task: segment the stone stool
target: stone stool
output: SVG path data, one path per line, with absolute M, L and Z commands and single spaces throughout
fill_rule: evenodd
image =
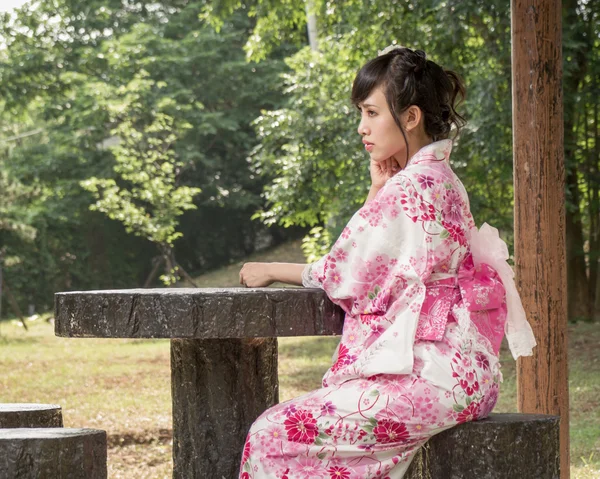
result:
M 505 479 L 509 478 L 532 479 L 560 479 L 559 416 L 528 414 L 492 414 L 487 418 L 479 421 L 469 422 L 447 430 L 431 438 L 416 455 L 406 475 L 406 479 Z
M 107 479 L 107 440 L 105 431 L 92 429 L 54 428 L 19 428 L 17 429 L 0 429 L 0 479 Z
M 45 404 L 17 403 L 0 403 L 0 429 L 7 428 L 42 428 L 63 427 L 63 421 L 61 407 L 57 405 Z

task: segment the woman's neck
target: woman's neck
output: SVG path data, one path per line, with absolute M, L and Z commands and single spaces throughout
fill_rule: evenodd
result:
M 417 136 L 409 137 L 408 140 L 408 155 L 404 156 L 401 159 L 404 164 L 400 164 L 402 170 L 408 164 L 414 155 L 424 147 L 434 142 L 433 141 L 432 138 L 423 133 L 423 134 Z

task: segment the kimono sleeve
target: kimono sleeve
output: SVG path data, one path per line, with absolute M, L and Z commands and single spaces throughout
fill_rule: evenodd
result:
M 424 279 L 429 276 L 431 269 L 431 258 L 428 253 L 430 242 L 426 239 L 430 234 L 429 230 L 435 219 L 435 213 L 405 174 L 400 173 L 387 182 L 374 199 L 365 204 L 351 219 L 330 252 L 310 268 L 310 281 L 321 286 L 333 302 L 340 305 L 347 313 L 358 318 L 358 324 L 369 324 L 369 329 L 362 328 L 362 333 L 366 336 L 363 350 L 354 364 L 357 374 L 364 376 L 381 373 L 400 374 L 411 373 L 413 363 L 413 345 L 420 313 L 425 297 Z
M 302 285 L 306 288 L 322 288 L 322 280 L 325 263 L 327 259 L 327 254 L 317 261 L 306 265 L 302 273 Z

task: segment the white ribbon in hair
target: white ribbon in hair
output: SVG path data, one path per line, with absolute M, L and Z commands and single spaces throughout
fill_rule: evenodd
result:
M 386 54 L 396 49 L 400 49 L 405 47 L 396 44 L 392 44 L 386 47 L 382 50 L 378 52 L 378 56 L 381 56 Z

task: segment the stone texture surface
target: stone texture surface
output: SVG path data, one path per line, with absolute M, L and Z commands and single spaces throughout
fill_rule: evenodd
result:
M 237 478 L 245 438 L 252 423 L 263 411 L 277 403 L 278 399 L 277 354 L 277 341 L 274 337 L 253 339 L 195 340 L 171 340 L 172 389 L 174 438 L 173 443 L 174 479 L 215 478 Z
M 0 428 L 42 428 L 63 427 L 62 411 L 60 405 L 23 403 L 0 403 Z
M 143 289 L 56 293 L 55 298 L 55 332 L 57 336 L 72 337 L 141 338 L 237 338 L 330 335 L 341 334 L 343 322 L 343 311 L 330 302 L 323 291 L 317 289 L 291 288 L 271 288 L 249 289 L 243 288 L 207 289 L 171 288 L 167 289 Z
M 434 436 L 419 452 L 413 461 L 405 479 L 505 479 L 509 478 L 526 479 L 558 479 L 560 475 L 559 454 L 559 417 L 546 415 L 520 414 L 490 414 L 490 418 L 464 424 Z
M 90 429 L 48 428 L 31 428 L 27 429 L 0 429 L 0 479 L 107 479 L 107 452 L 106 433 L 100 430 Z

